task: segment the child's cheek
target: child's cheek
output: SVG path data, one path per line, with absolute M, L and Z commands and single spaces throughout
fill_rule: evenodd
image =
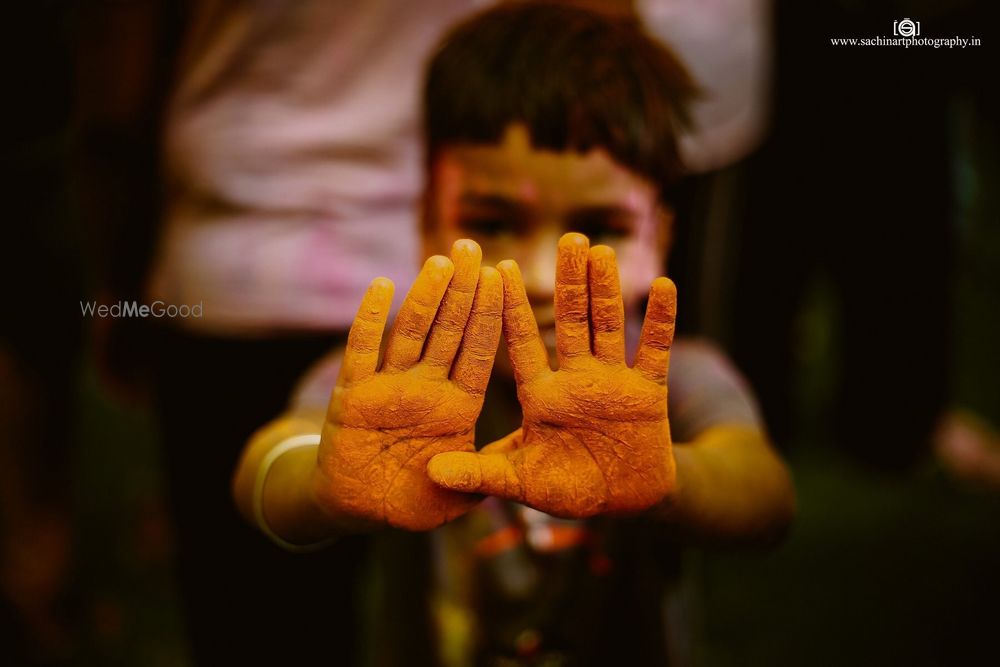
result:
M 630 364 L 634 357 L 637 347 L 642 324 L 642 306 L 649 293 L 650 286 L 657 277 L 664 275 L 665 269 L 663 259 L 653 248 L 653 244 L 645 245 L 635 240 L 615 247 L 619 270 L 626 324 L 626 356 Z
M 664 274 L 663 258 L 652 246 L 636 241 L 631 241 L 615 248 L 620 277 L 623 299 L 627 310 L 630 304 L 639 304 L 648 294 L 649 288 L 655 279 Z

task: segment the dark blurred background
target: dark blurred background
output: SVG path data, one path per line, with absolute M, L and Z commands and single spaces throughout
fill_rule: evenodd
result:
M 765 144 L 738 163 L 693 179 L 679 200 L 683 226 L 671 272 L 702 296 L 687 300 L 683 325 L 718 338 L 753 382 L 774 436 L 795 472 L 800 511 L 788 541 L 767 553 L 690 554 L 700 588 L 698 654 L 704 665 L 920 665 L 996 663 L 1000 622 L 1000 479 L 995 478 L 1000 451 L 1000 241 L 996 32 L 983 2 L 824 2 L 778 3 L 774 11 L 775 84 L 772 128 Z M 5 25 L 1 61 L 8 93 L 3 116 L 3 308 L 0 348 L 0 493 L 4 548 L 0 584 L 0 663 L 187 665 L 183 626 L 172 582 L 171 527 L 164 511 L 158 445 L 149 408 L 109 392 L 98 369 L 116 360 L 94 357 L 94 337 L 108 336 L 77 315 L 78 302 L 108 283 L 135 291 L 151 241 L 126 223 L 157 211 L 155 131 L 164 91 L 151 81 L 139 125 L 76 133 L 73 114 L 82 99 L 112 95 L 140 64 L 128 63 L 98 91 L 77 86 L 87 60 L 86 9 L 65 3 L 39 2 L 18 9 Z M 921 21 L 925 36 L 979 36 L 982 45 L 966 49 L 833 47 L 829 38 L 891 34 L 892 22 L 906 17 Z M 132 249 L 132 262 L 112 266 L 88 247 L 108 247 L 90 220 L 101 215 L 101 182 L 130 192 L 125 221 L 109 244 Z M 707 224 L 721 182 L 727 183 L 727 234 L 716 235 Z M 140 356 L 124 338 L 105 346 L 126 367 Z M 169 72 L 170 59 L 143 70 Z M 147 3 L 121 2 L 125 14 Z M 81 166 L 80 151 L 101 158 Z M 154 39 L 138 29 L 130 39 Z M 115 164 L 135 167 L 116 176 Z

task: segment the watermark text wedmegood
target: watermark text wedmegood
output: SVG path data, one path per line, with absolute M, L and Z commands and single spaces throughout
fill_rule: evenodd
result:
M 203 301 L 193 305 L 185 304 L 169 304 L 159 300 L 147 304 L 136 301 L 121 301 L 111 304 L 99 304 L 95 301 L 88 302 L 80 301 L 81 312 L 83 317 L 118 318 L 199 318 L 203 317 L 204 309 Z

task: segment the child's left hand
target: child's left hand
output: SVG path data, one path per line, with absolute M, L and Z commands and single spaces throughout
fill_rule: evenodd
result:
M 526 504 L 551 515 L 582 518 L 599 514 L 637 512 L 658 503 L 675 490 L 675 470 L 667 414 L 667 375 L 676 308 L 676 289 L 668 278 L 659 278 L 652 284 L 648 308 L 634 367 L 625 364 L 624 312 L 614 252 L 607 245 L 590 248 L 586 236 L 566 233 L 559 242 L 555 298 L 558 371 L 552 371 L 516 262 L 506 261 L 498 265 L 504 281 L 504 334 L 510 353 L 524 416 L 522 428 L 478 453 L 453 452 L 436 455 L 428 464 L 428 474 L 437 484 L 453 490 L 489 494 Z

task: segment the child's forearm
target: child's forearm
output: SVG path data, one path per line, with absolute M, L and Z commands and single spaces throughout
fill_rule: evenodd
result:
M 284 540 L 293 544 L 312 544 L 345 533 L 344 525 L 319 507 L 314 496 L 313 476 L 316 470 L 317 446 L 305 446 L 283 453 L 270 465 L 261 494 L 261 504 L 264 518 L 271 531 Z M 248 522 L 256 526 L 257 522 L 254 512 L 254 492 L 260 467 L 267 454 L 282 441 L 294 436 L 320 434 L 323 427 L 324 415 L 322 410 L 289 413 L 271 422 L 253 435 L 248 442 L 233 477 L 232 490 L 234 500 L 240 512 Z
M 778 541 L 785 533 L 794 515 L 795 505 L 794 487 L 787 468 L 758 429 L 744 426 L 719 426 L 709 429 L 694 441 L 674 446 L 673 450 L 677 467 L 678 492 L 653 509 L 653 515 L 673 527 L 680 538 L 699 544 L 724 545 L 767 545 Z

